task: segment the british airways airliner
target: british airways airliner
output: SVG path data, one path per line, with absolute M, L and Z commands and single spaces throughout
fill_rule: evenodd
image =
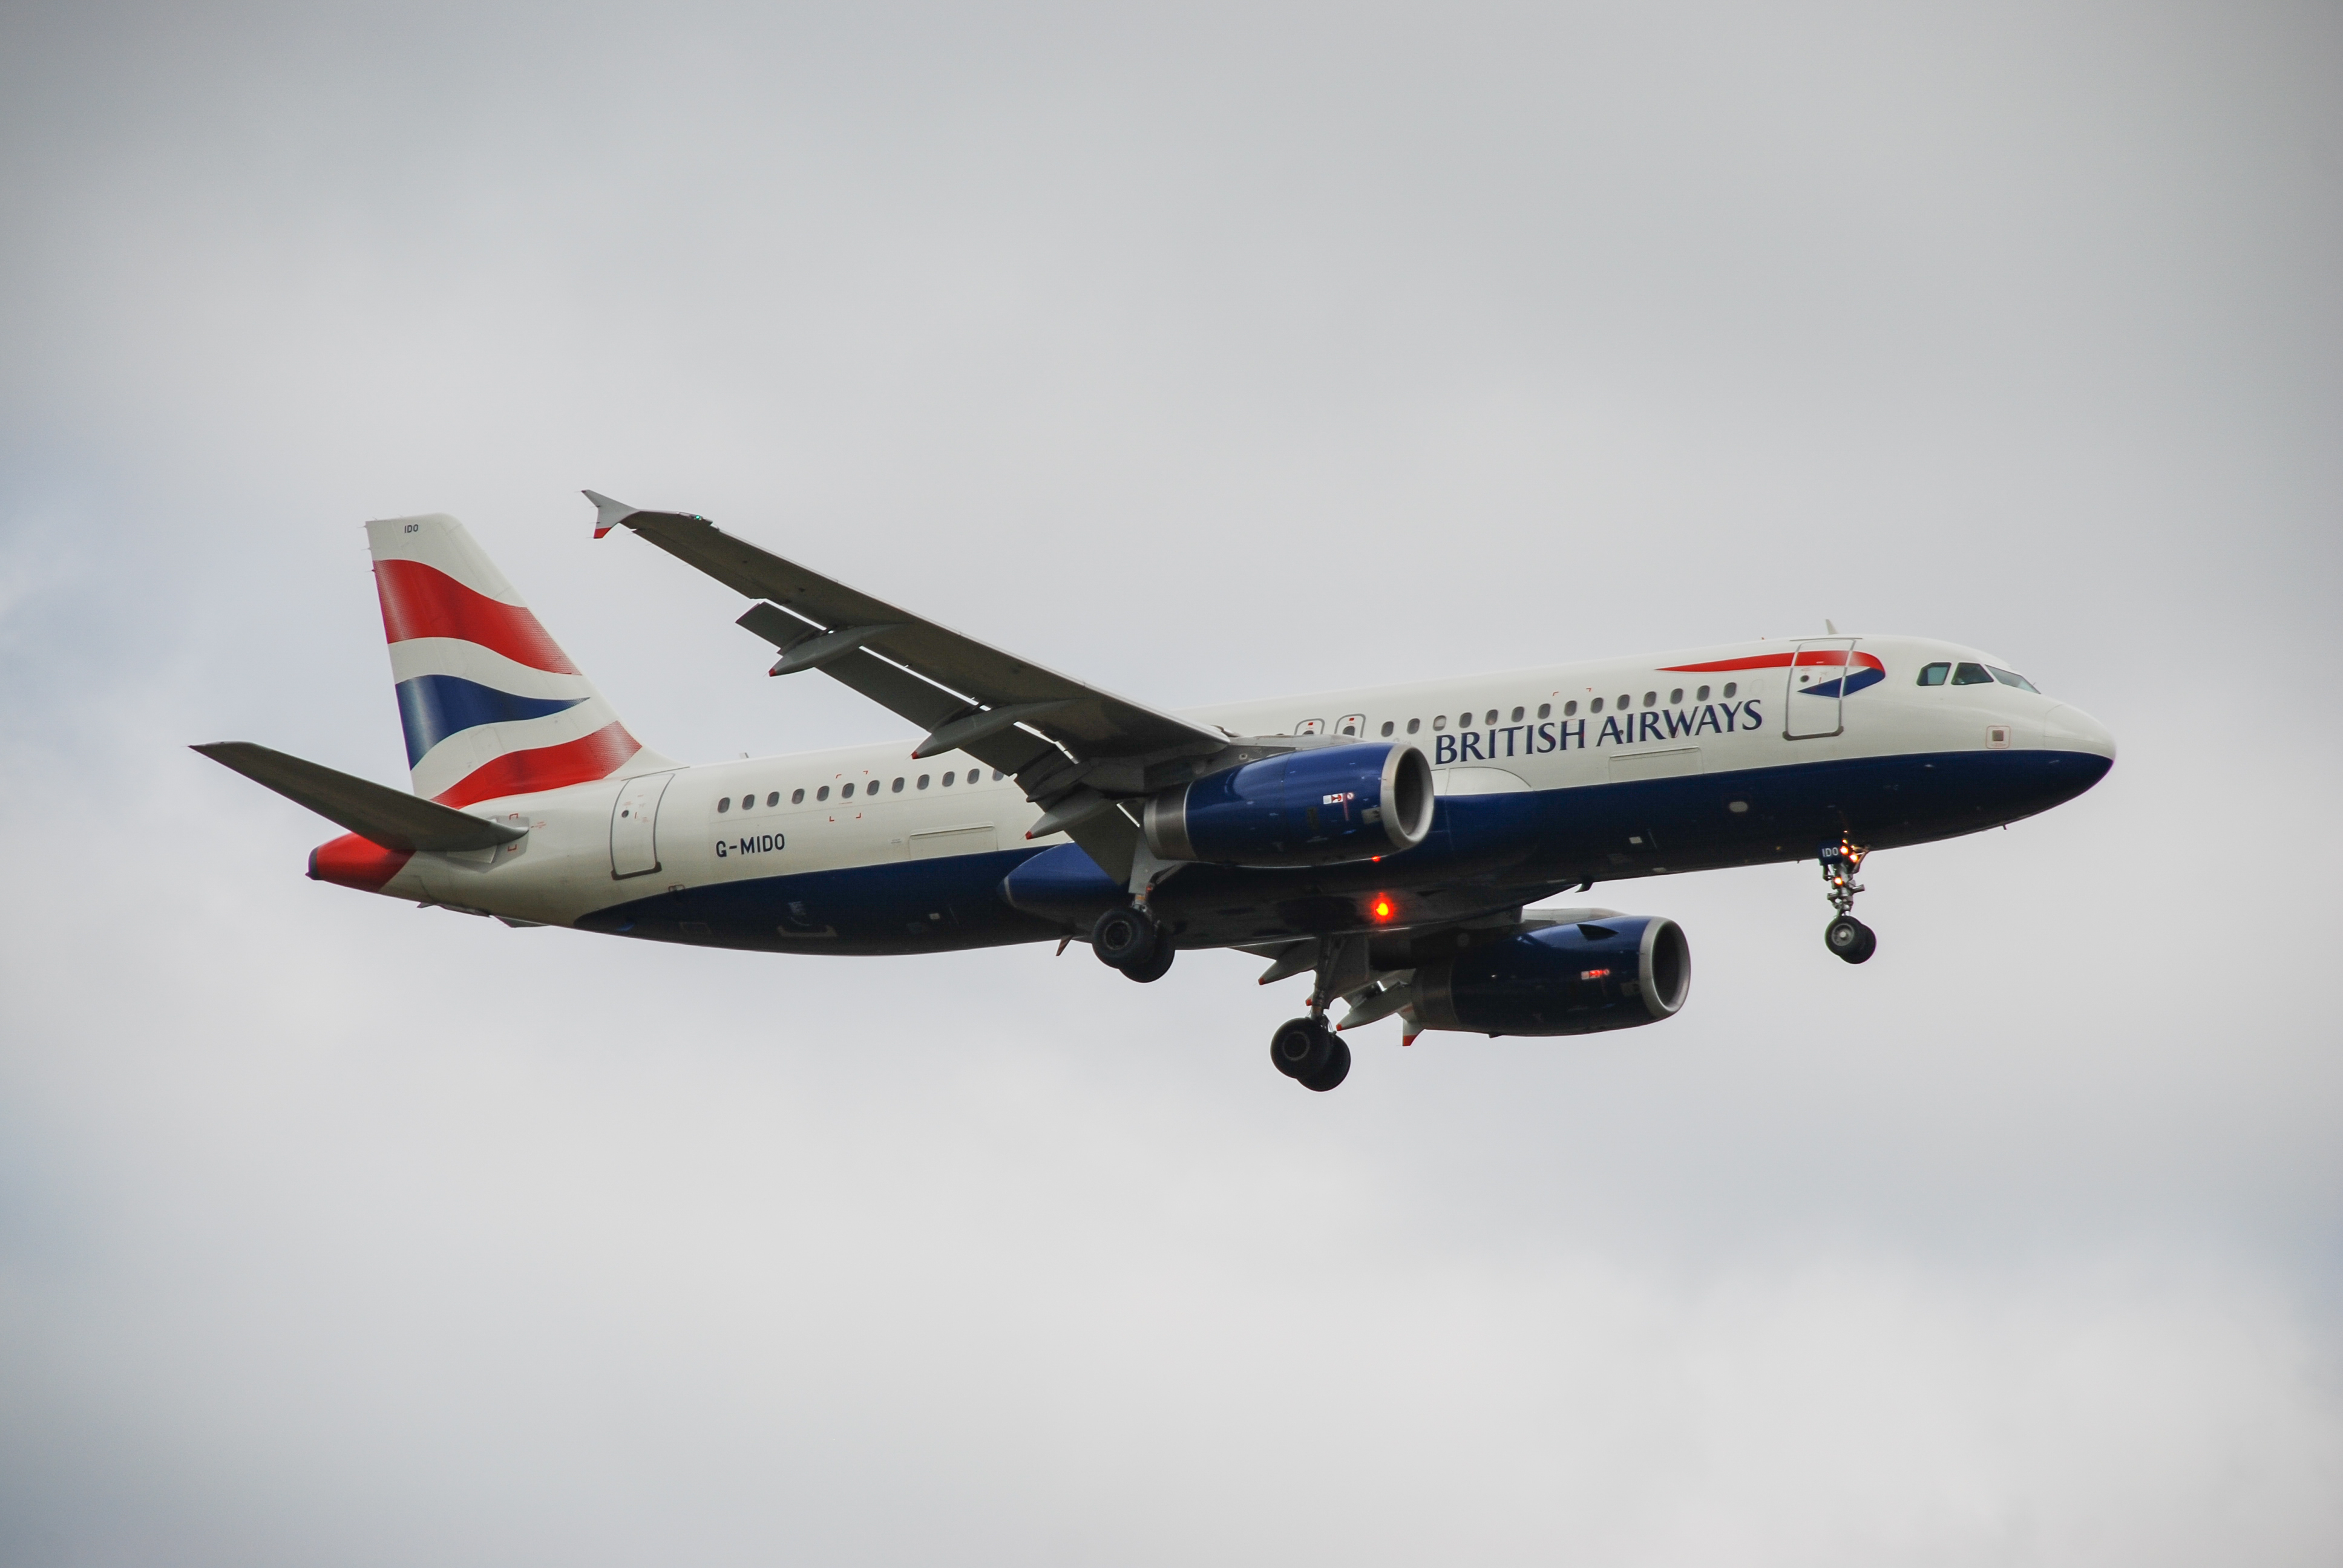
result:
M 591 492 L 598 539 L 622 526 L 753 601 L 738 622 L 777 651 L 774 676 L 821 670 L 920 728 L 919 741 L 686 767 L 641 745 L 456 518 L 435 514 L 367 524 L 411 775 L 410 794 L 243 741 L 195 749 L 348 829 L 309 855 L 312 879 L 505 921 L 769 953 L 896 955 L 1048 940 L 1086 940 L 1100 960 L 1141 983 L 1161 978 L 1182 949 L 1236 948 L 1269 960 L 1262 982 L 1313 975 L 1307 1010 L 1272 1035 L 1272 1063 L 1310 1091 L 1334 1089 L 1352 1065 L 1343 1030 L 1394 1018 L 1407 1044 L 1424 1030 L 1554 1037 L 1641 1026 L 1675 1016 L 1690 992 L 1690 945 L 1670 919 L 1534 903 L 1607 882 L 1774 861 L 1816 860 L 1832 910 L 1825 944 L 1849 964 L 1871 958 L 1876 938 L 1852 912 L 1867 854 L 2007 824 L 2077 797 L 2108 772 L 2116 749 L 2107 729 L 1982 651 L 1914 637 L 1827 635 L 1168 712 L 1091 687 L 872 598 L 684 514 L 639 510 Z

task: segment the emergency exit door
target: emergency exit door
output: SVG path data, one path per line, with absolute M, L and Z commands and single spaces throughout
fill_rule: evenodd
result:
M 659 804 L 673 775 L 660 772 L 624 781 L 614 806 L 610 831 L 610 853 L 614 879 L 623 879 L 659 870 L 656 829 Z

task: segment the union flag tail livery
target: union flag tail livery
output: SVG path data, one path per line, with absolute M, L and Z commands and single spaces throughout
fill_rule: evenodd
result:
M 1425 1032 L 1557 1037 L 1644 1026 L 1675 1016 L 1690 994 L 1690 943 L 1672 920 L 1591 907 L 1531 908 L 1559 894 L 1729 867 L 1812 859 L 1832 910 L 1826 949 L 1849 965 L 1872 958 L 1877 937 L 1851 913 L 1868 853 L 2002 827 L 2087 791 L 2113 765 L 2114 739 L 2083 711 L 2044 694 L 1996 656 L 1923 637 L 1837 633 L 1411 682 L 1172 713 L 1085 684 L 892 606 L 681 513 L 644 511 L 592 492 L 596 537 L 648 542 L 752 600 L 738 623 L 779 656 L 772 676 L 820 670 L 915 725 L 920 739 L 687 768 L 642 748 L 457 520 L 438 514 L 367 524 L 409 766 L 411 794 L 244 741 L 196 749 L 349 829 L 311 854 L 313 879 L 525 925 L 767 953 L 893 955 L 1076 939 L 1131 980 L 1153 981 L 1183 949 L 1237 948 L 1270 960 L 1260 983 L 1312 975 L 1307 1010 L 1272 1035 L 1272 1064 L 1312 1091 L 1341 1084 L 1353 1058 L 1341 1032 L 1393 1019 L 1403 1045 Z
M 414 793 L 458 809 L 494 798 L 548 790 L 617 775 L 644 750 L 590 681 L 577 668 L 458 518 L 434 514 L 370 522 L 367 526 Z M 655 769 L 673 766 L 664 759 L 645 759 Z

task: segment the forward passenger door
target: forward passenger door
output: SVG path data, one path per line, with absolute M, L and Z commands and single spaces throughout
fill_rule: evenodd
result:
M 1854 664 L 1853 656 L 1857 638 L 1829 638 L 1802 641 L 1794 652 L 1784 698 L 1785 739 L 1827 738 L 1843 733 L 1845 678 Z

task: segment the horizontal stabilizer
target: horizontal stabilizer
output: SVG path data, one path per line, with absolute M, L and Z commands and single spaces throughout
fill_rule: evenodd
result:
M 221 741 L 190 748 L 383 848 L 406 852 L 484 849 L 523 837 L 526 828 L 491 820 L 251 743 Z

